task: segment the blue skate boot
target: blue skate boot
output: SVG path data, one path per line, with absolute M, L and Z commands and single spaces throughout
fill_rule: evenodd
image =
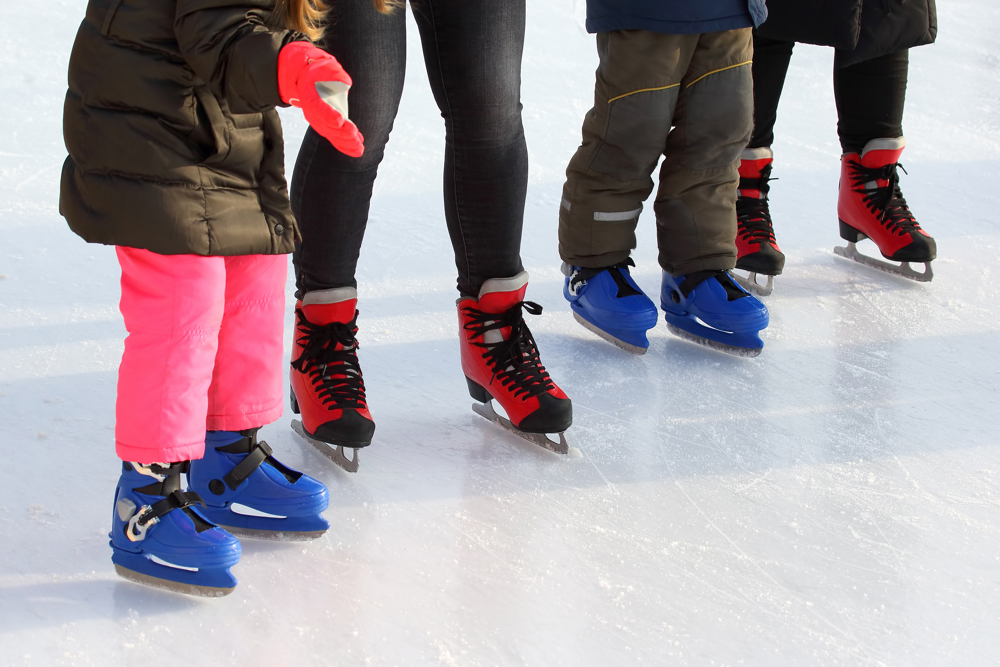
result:
M 266 442 L 257 440 L 257 428 L 238 432 L 218 431 L 207 433 L 204 459 L 192 461 L 188 475 L 189 489 L 200 494 L 206 504 L 203 515 L 238 536 L 278 540 L 307 540 L 319 537 L 329 528 L 329 524 L 320 514 L 328 507 L 329 497 L 327 488 L 320 482 L 282 464 L 271 456 L 272 451 Z
M 691 273 L 686 276 L 673 276 L 664 271 L 661 288 L 661 305 L 670 331 L 681 338 L 737 356 L 754 357 L 761 353 L 763 345 L 759 332 L 768 326 L 769 316 L 766 306 L 734 281 L 726 270 L 708 270 Z
M 613 266 L 595 269 L 576 267 L 563 262 L 562 271 L 566 277 L 563 293 L 570 305 L 576 320 L 586 328 L 615 345 L 633 354 L 644 355 L 650 345 L 645 333 L 656 325 L 658 314 L 654 303 L 644 294 L 631 277 L 628 268 L 635 263 L 630 259 Z
M 241 545 L 235 537 L 205 519 L 192 505 L 203 503 L 198 494 L 180 491 L 180 475 L 187 470 L 188 462 L 143 464 L 123 462 L 115 498 L 111 532 L 112 560 L 119 575 L 134 582 L 193 595 L 220 597 L 232 592 L 238 582 L 228 569 L 237 564 L 241 554 Z

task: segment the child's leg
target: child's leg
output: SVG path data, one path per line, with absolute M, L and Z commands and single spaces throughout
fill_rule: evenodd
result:
M 218 336 L 218 345 L 211 385 L 208 391 L 207 431 L 236 431 L 258 427 L 275 421 L 283 412 L 283 338 L 286 282 L 288 261 L 285 255 L 249 255 L 225 257 L 225 308 Z
M 188 474 L 189 490 L 198 493 L 206 504 L 201 511 L 207 518 L 238 536 L 271 539 L 313 539 L 323 534 L 330 526 L 320 514 L 328 507 L 328 492 L 323 484 L 276 461 L 268 444 L 257 439 L 258 428 L 277 419 L 282 414 L 284 302 L 288 260 L 284 255 L 253 255 L 225 257 L 225 310 L 218 337 L 218 346 L 212 383 L 208 391 L 208 417 L 201 435 L 206 442 L 204 457 L 191 463 Z
M 118 247 L 117 252 L 122 271 L 120 307 L 129 333 L 120 367 L 116 411 L 116 452 L 123 460 L 143 463 L 184 461 L 199 458 L 203 455 L 208 397 L 222 320 L 226 283 L 225 258 L 190 255 L 160 255 L 146 250 Z
M 559 243 L 561 258 L 572 266 L 594 268 L 605 267 L 626 261 L 635 245 L 635 229 L 643 202 L 653 189 L 651 175 L 665 148 L 683 78 L 698 42 L 699 35 L 669 35 L 641 30 L 602 32 L 597 36 L 600 64 L 596 78 L 594 107 L 586 116 L 583 126 L 583 142 L 569 164 L 560 212 Z
M 751 29 L 700 34 L 688 71 L 683 80 L 674 118 L 675 128 L 669 134 L 660 175 L 660 185 L 654 207 L 656 211 L 660 266 L 669 273 L 679 275 L 706 270 L 727 270 L 735 267 L 736 203 L 740 154 L 751 135 L 753 101 L 751 68 L 752 54 Z

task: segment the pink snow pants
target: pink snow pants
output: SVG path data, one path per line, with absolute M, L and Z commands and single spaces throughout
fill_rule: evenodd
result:
M 116 412 L 116 451 L 120 459 L 142 463 L 171 462 L 202 458 L 204 451 L 206 430 L 240 430 L 262 426 L 279 418 L 283 410 L 283 365 L 284 292 L 287 273 L 286 255 L 255 255 L 224 257 L 189 255 L 160 255 L 146 250 L 118 247 L 117 253 L 122 272 L 120 306 L 128 333 L 119 372 Z

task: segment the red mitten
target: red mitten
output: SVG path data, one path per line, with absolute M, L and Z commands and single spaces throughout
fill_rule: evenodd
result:
M 278 59 L 278 75 L 279 93 L 283 101 L 302 109 L 307 122 L 320 134 L 329 140 L 334 147 L 345 154 L 354 157 L 360 157 L 364 151 L 363 137 L 356 126 L 348 118 L 347 95 L 353 81 L 333 56 L 307 42 L 294 41 L 281 48 Z

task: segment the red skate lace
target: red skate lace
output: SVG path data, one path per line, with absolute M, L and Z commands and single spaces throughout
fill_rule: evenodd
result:
M 762 241 L 776 244 L 767 198 L 769 190 L 769 181 L 779 179 L 770 179 L 771 165 L 767 165 L 762 169 L 759 179 L 740 178 L 739 190 L 759 190 L 761 198 L 743 197 L 738 197 L 736 204 L 738 227 L 738 235 L 745 240 Z
M 299 323 L 298 330 L 301 334 L 297 341 L 303 350 L 299 358 L 291 362 L 292 368 L 308 376 L 314 387 L 321 384 L 317 394 L 325 405 L 332 402 L 334 408 L 367 408 L 363 377 L 356 352 L 360 345 L 355 337 L 358 311 L 349 323 L 335 323 L 320 325 L 309 322 L 301 309 L 296 309 Z M 336 349 L 339 342 L 343 349 Z
M 883 226 L 901 235 L 919 230 L 920 226 L 910 211 L 898 185 L 899 181 L 897 167 L 906 171 L 900 163 L 891 163 L 881 167 L 867 168 L 856 161 L 851 161 L 849 165 L 852 180 L 855 186 L 854 192 L 864 195 L 863 200 L 866 206 L 878 219 Z M 881 187 L 871 188 L 866 184 L 883 180 L 888 183 Z
M 484 349 L 483 357 L 493 372 L 490 384 L 496 380 L 516 398 L 520 396 L 522 401 L 545 393 L 556 387 L 541 362 L 535 341 L 523 319 L 522 308 L 532 315 L 542 314 L 542 307 L 535 302 L 521 301 L 503 313 L 489 313 L 467 306 L 462 311 L 469 319 L 463 328 L 481 340 L 487 331 L 510 328 L 510 334 L 507 339 L 496 343 L 471 342 L 471 345 Z

